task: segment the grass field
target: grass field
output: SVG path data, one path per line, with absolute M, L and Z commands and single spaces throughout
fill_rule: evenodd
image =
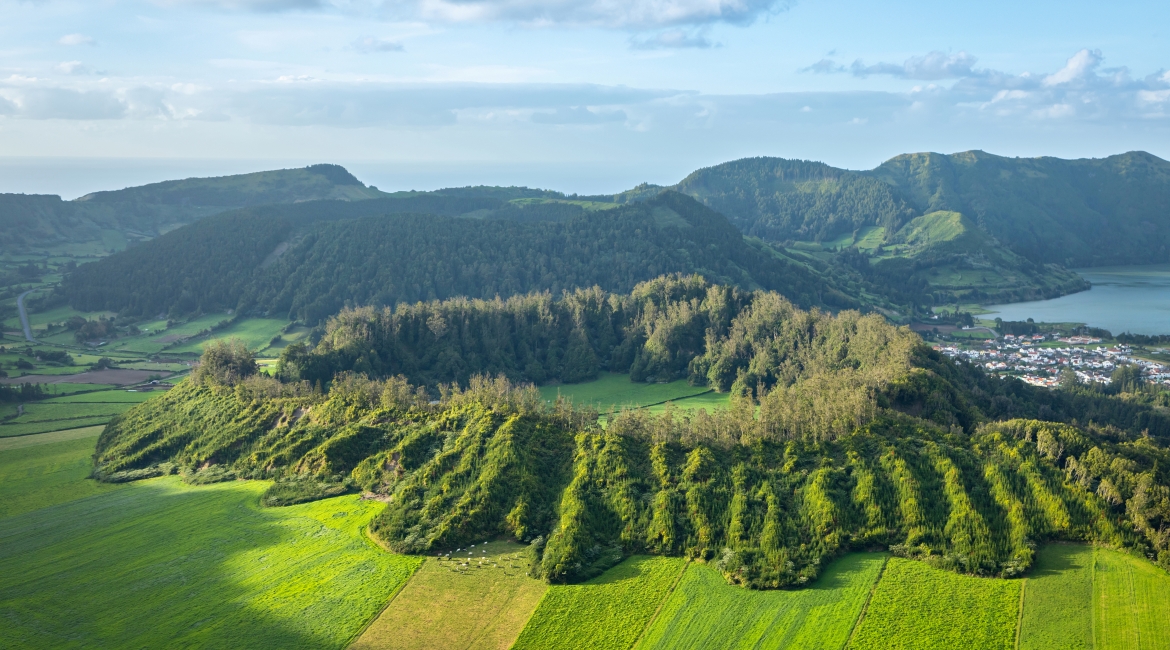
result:
M 134 483 L 106 493 L 7 518 L 0 528 L 0 647 L 43 648 L 342 648 L 372 618 L 418 566 L 419 558 L 386 554 L 365 538 L 360 530 L 382 504 L 348 496 L 278 509 L 260 509 L 257 501 L 267 482 L 230 482 L 201 487 L 185 487 L 175 476 Z
M 1108 549 L 1096 548 L 1093 572 L 1093 613 L 1096 650 L 1149 650 L 1170 648 L 1170 575 L 1150 562 Z
M 1011 650 L 1014 644 L 1021 585 L 1020 581 L 974 578 L 932 568 L 921 562 L 892 557 L 888 562 L 849 650 L 932 650 L 940 648 L 969 648 L 983 650 Z
M 46 399 L 37 404 L 89 404 L 122 403 L 139 403 L 163 394 L 164 391 L 143 391 L 112 390 L 98 392 L 70 395 Z
M 637 383 L 629 381 L 629 374 L 603 373 L 596 380 L 583 383 L 541 387 L 540 392 L 546 401 L 554 401 L 559 394 L 579 405 L 590 405 L 603 411 L 612 407 L 633 406 L 637 407 L 663 403 L 669 400 L 678 401 L 685 398 L 707 393 L 709 389 L 704 386 L 691 386 L 684 380 L 679 380 L 668 383 Z
M 705 393 L 672 401 L 671 403 L 675 408 L 685 411 L 693 411 L 701 409 L 710 413 L 714 410 L 727 408 L 730 404 L 730 394 L 710 391 Z M 666 404 L 657 404 L 645 408 L 651 413 L 657 414 L 666 410 Z
M 136 403 L 120 402 L 77 403 L 43 402 L 32 402 L 24 405 L 24 414 L 12 422 L 16 424 L 28 422 L 42 422 L 58 420 L 65 420 L 116 415 L 132 407 Z
M 250 350 L 259 350 L 265 348 L 276 335 L 281 334 L 282 329 L 288 325 L 288 321 L 279 319 L 248 318 L 221 330 L 214 332 L 211 336 L 168 349 L 167 352 L 201 354 L 205 346 L 214 341 L 219 340 L 240 339 Z
M 91 458 L 97 438 L 104 427 L 98 426 L 86 428 L 11 438 L 0 438 L 0 519 L 77 499 L 118 489 L 119 486 L 98 483 L 87 478 L 92 468 Z
M 1024 585 L 1024 599 L 1019 634 L 1019 650 L 1025 650 L 1090 650 L 1094 647 L 1092 624 L 1093 570 L 1093 548 L 1085 545 L 1049 544 L 1037 553 L 1035 564 Z
M 819 580 L 808 588 L 798 590 L 752 591 L 731 585 L 713 568 L 695 563 L 690 566 L 637 646 L 639 650 L 706 649 L 825 649 L 840 650 L 846 642 L 887 556 L 883 554 L 856 553 L 848 555 L 829 566 Z
M 550 587 L 514 645 L 514 650 L 544 650 L 589 648 L 593 650 L 626 650 L 634 644 L 678 578 L 685 562 L 677 558 L 634 556 L 596 578 L 578 585 L 558 585 Z
M 109 420 L 108 416 L 99 417 L 83 418 L 72 420 L 50 420 L 52 421 L 0 425 L 0 438 L 38 434 L 69 429 L 87 428 L 100 425 L 104 426 Z
M 428 558 L 386 610 L 356 641 L 350 650 L 372 650 L 386 648 L 401 650 L 425 650 L 444 648 L 508 650 L 537 606 L 547 587 L 544 582 L 524 575 L 528 564 L 521 557 L 524 546 L 506 542 L 491 542 L 471 549 L 476 560 L 470 560 L 461 552 L 459 561 Z

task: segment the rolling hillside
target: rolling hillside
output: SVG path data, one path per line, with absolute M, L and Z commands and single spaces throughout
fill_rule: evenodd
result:
M 385 305 L 462 296 L 482 298 L 595 286 L 624 293 L 638 283 L 665 273 L 701 273 L 722 283 L 779 290 L 802 306 L 850 307 L 859 304 L 803 265 L 748 245 L 725 218 L 682 194 L 667 193 L 645 202 L 599 209 L 570 202 L 503 203 L 496 199 L 426 194 L 353 203 L 324 202 L 250 209 L 209 218 L 107 259 L 82 266 L 67 278 L 60 293 L 77 309 L 107 309 L 132 315 L 185 314 L 235 309 L 250 313 L 267 313 L 317 323 L 348 305 Z

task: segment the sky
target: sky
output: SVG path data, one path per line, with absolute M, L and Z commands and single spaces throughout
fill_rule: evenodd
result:
M 195 175 L 217 175 L 324 162 L 338 163 L 383 190 L 422 189 L 483 183 L 527 185 L 581 193 L 615 192 L 642 182 L 673 184 L 694 169 L 750 155 L 816 160 L 851 169 L 868 169 L 902 152 L 981 150 L 1007 156 L 1100 157 L 1137 149 L 1170 159 L 1170 2 L 958 2 L 826 0 L 0 0 L 0 192 L 56 193 L 70 199 L 90 191 Z

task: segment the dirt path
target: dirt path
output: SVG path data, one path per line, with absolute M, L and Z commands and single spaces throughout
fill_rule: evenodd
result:
M 32 343 L 37 343 L 36 339 L 33 337 L 24 302 L 25 297 L 34 290 L 28 290 L 18 296 L 17 300 L 17 304 L 19 315 L 25 336 L 28 341 Z

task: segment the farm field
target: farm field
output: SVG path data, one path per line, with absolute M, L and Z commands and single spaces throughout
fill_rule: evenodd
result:
M 1093 577 L 1093 547 L 1084 545 L 1048 544 L 1037 553 L 1035 565 L 1026 578 L 1018 644 L 1019 650 L 1048 650 L 1054 648 L 1069 650 L 1090 650 L 1094 647 L 1092 621 Z
M 1096 650 L 1150 650 L 1170 647 L 1170 575 L 1160 568 L 1145 560 L 1105 548 L 1098 548 L 1094 550 L 1095 562 L 1093 569 L 1093 612 Z
M 701 409 L 709 413 L 718 409 L 727 409 L 730 405 L 730 393 L 717 393 L 712 391 L 697 395 L 681 398 L 670 403 L 678 410 L 691 412 Z M 646 407 L 647 411 L 653 414 L 657 414 L 666 411 L 666 404 L 658 404 Z
M 266 348 L 275 336 L 280 335 L 283 329 L 288 325 L 289 321 L 281 319 L 249 318 L 234 324 L 222 330 L 216 331 L 212 335 L 171 348 L 166 349 L 168 353 L 182 354 L 186 353 L 195 354 L 201 354 L 205 346 L 211 342 L 219 340 L 240 339 L 250 350 L 260 350 Z
M 201 487 L 184 486 L 175 476 L 126 485 L 113 491 L 6 518 L 0 532 L 0 607 L 6 614 L 0 632 L 0 646 L 30 648 L 141 648 L 146 647 L 343 648 L 418 567 L 419 558 L 386 554 L 363 536 L 361 529 L 381 504 L 346 496 L 279 509 L 261 509 L 257 501 L 267 482 L 230 482 Z
M 110 390 L 105 391 L 70 395 L 50 398 L 42 401 L 37 404 L 95 404 L 118 403 L 139 403 L 160 395 L 165 391 L 144 391 Z
M 844 647 L 886 559 L 886 554 L 854 553 L 834 562 L 812 586 L 798 590 L 750 591 L 730 584 L 714 569 L 705 565 L 691 564 L 638 645 L 637 650 L 663 649 L 788 649 L 795 650 L 821 648 L 836 650 Z
M 625 650 L 633 646 L 684 569 L 685 561 L 679 558 L 633 556 L 598 577 L 578 585 L 555 585 L 550 587 L 513 647 L 514 650 L 544 650 L 589 648 L 595 650 Z
M 10 438 L 0 438 L 0 518 L 16 515 L 72 500 L 113 491 L 123 486 L 103 484 L 88 479 L 92 466 L 92 456 L 97 438 L 103 429 L 102 425 L 88 428 Z
M 897 558 L 890 558 L 873 594 L 865 614 L 849 646 L 850 650 L 930 650 L 940 648 L 977 648 L 981 650 L 1013 650 L 1021 586 L 1020 581 L 969 577 L 933 568 L 921 562 Z
M 70 429 L 85 428 L 102 425 L 109 421 L 109 417 L 92 417 L 72 420 L 55 420 L 39 422 L 8 424 L 0 424 L 0 438 L 38 434 Z
M 373 650 L 387 648 L 402 650 L 424 650 L 446 648 L 505 650 L 511 646 L 548 588 L 546 582 L 526 576 L 527 561 L 521 557 L 526 546 L 507 542 L 490 542 L 471 549 L 474 558 L 487 558 L 482 564 L 480 559 L 469 561 L 464 553 L 459 561 L 428 558 L 389 606 L 352 645 L 350 650 Z M 469 562 L 469 567 L 458 567 L 461 562 Z
M 589 404 L 602 411 L 614 406 L 618 407 L 627 406 L 641 407 L 694 396 L 709 392 L 705 386 L 691 386 L 684 380 L 678 380 L 668 383 L 640 383 L 630 382 L 628 374 L 602 373 L 597 380 L 587 382 L 540 387 L 540 391 L 543 398 L 551 403 L 560 395 L 570 399 L 577 405 Z

